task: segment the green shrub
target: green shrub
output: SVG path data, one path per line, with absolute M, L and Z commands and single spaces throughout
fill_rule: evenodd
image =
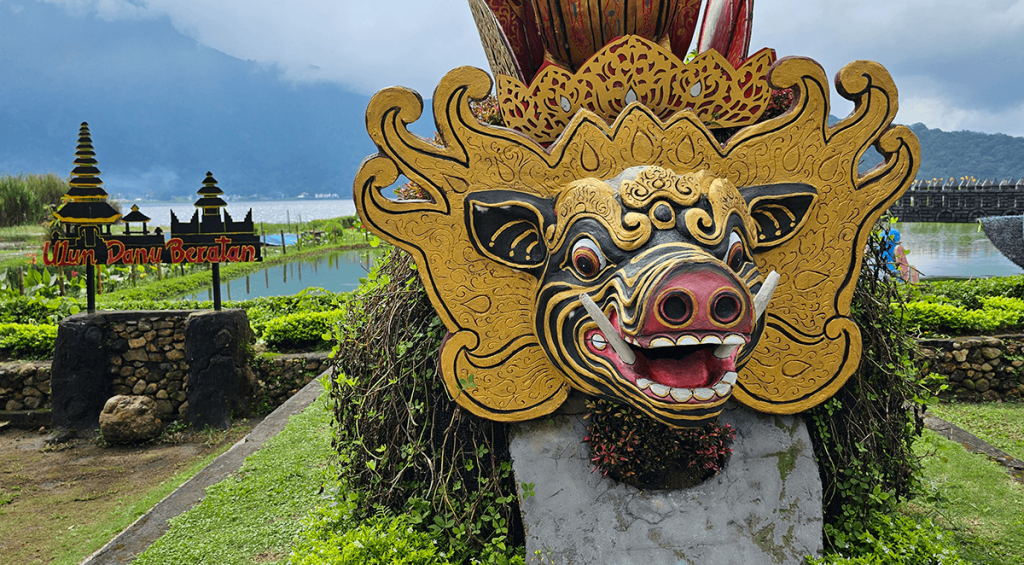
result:
M 336 332 L 338 343 L 333 354 L 338 372 L 330 387 L 337 427 L 336 445 L 341 459 L 347 462 L 339 476 L 361 496 L 357 519 L 366 519 L 378 509 L 409 515 L 414 524 L 421 524 L 453 562 L 523 563 L 523 534 L 517 486 L 510 461 L 507 430 L 503 423 L 481 419 L 458 407 L 438 376 L 438 349 L 447 330 L 430 304 L 408 254 L 392 251 L 380 260 L 356 294 Z
M 262 337 L 268 347 L 275 350 L 293 350 L 309 348 L 320 349 L 328 349 L 329 344 L 322 336 L 332 333 L 332 329 L 339 321 L 343 313 L 342 309 L 324 312 L 314 312 L 302 311 L 272 319 L 266 322 L 262 333 Z
M 900 313 L 902 282 L 894 281 L 886 268 L 880 237 L 870 237 L 863 268 L 857 280 L 851 310 L 861 332 L 863 354 L 857 370 L 830 400 L 802 414 L 811 436 L 822 479 L 826 549 L 841 551 L 846 540 L 857 539 L 869 529 L 874 513 L 894 513 L 898 501 L 913 496 L 920 486 L 921 464 L 911 449 L 913 442 L 921 433 L 923 407 L 915 400 L 923 396 L 912 360 L 915 345 Z
M 1024 303 L 1021 299 L 1004 297 L 980 297 L 979 301 L 980 309 L 970 309 L 959 305 L 937 301 L 921 301 L 906 303 L 905 308 L 905 321 L 908 326 L 922 332 L 958 335 L 977 333 L 1009 332 L 1019 329 L 1024 321 Z
M 28 358 L 43 358 L 52 357 L 58 326 L 46 324 L 39 325 L 15 323 L 0 323 L 0 354 L 13 358 L 23 359 Z
M 952 537 L 944 534 L 942 529 L 929 519 L 918 521 L 897 513 L 887 515 L 875 512 L 865 531 L 857 539 L 841 540 L 850 556 L 831 555 L 809 559 L 810 565 L 968 565 L 960 555 Z
M 935 281 L 922 284 L 918 292 L 925 296 L 930 295 L 944 297 L 955 304 L 963 306 L 969 309 L 979 309 L 983 307 L 982 298 L 997 296 L 1024 299 L 1024 275 L 1017 275 L 1008 277 L 996 277 L 980 279 Z
M 293 551 L 288 561 L 288 565 L 447 565 L 451 563 L 427 533 L 415 528 L 406 515 L 397 516 L 377 515 L 352 528 L 347 527 L 348 513 L 340 506 L 325 506 L 316 510 L 304 522 L 305 529 L 299 534 Z

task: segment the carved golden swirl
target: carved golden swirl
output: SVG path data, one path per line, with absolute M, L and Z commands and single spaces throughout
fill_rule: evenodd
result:
M 686 211 L 684 217 L 686 226 L 692 237 L 707 245 L 714 245 L 720 242 L 725 235 L 726 221 L 730 215 L 737 215 L 744 223 L 748 233 L 756 233 L 756 226 L 751 216 L 744 200 L 735 186 L 727 180 L 711 177 L 706 171 L 702 171 L 706 189 L 707 201 L 711 206 L 714 216 L 709 215 L 705 210 L 698 208 L 692 208 Z
M 547 247 L 551 250 L 560 246 L 567 230 L 576 222 L 583 218 L 594 218 L 605 226 L 616 245 L 625 250 L 635 250 L 648 241 L 652 233 L 651 220 L 645 215 L 630 212 L 623 215 L 622 207 L 615 198 L 616 193 L 607 183 L 593 178 L 588 178 L 570 183 L 556 201 L 555 208 L 558 219 L 557 225 L 548 235 Z
M 707 187 L 715 177 L 706 171 L 678 175 L 669 170 L 660 167 L 652 166 L 646 168 L 633 180 L 626 180 L 621 183 L 619 191 L 623 202 L 626 206 L 636 209 L 642 209 L 655 199 L 660 198 L 667 198 L 682 206 L 691 206 L 697 202 L 702 195 L 706 193 Z

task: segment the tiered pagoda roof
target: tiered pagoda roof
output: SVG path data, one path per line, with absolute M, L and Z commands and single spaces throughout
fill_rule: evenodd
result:
M 83 122 L 80 128 L 79 141 L 76 151 L 75 167 L 71 173 L 70 188 L 65 196 L 65 202 L 54 214 L 60 222 L 76 224 L 112 224 L 122 216 L 106 200 L 108 195 L 102 187 L 102 183 L 87 123 Z
M 227 206 L 226 202 L 219 196 L 225 193 L 217 186 L 217 181 L 209 170 L 203 183 L 203 187 L 196 192 L 202 197 L 194 203 L 195 207 L 203 209 L 205 215 L 220 215 L 219 209 Z

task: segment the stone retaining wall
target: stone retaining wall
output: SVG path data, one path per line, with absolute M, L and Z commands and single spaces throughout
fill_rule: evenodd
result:
M 269 354 L 258 356 L 253 363 L 257 379 L 257 397 L 269 407 L 279 406 L 309 382 L 327 370 L 329 366 L 328 352 L 315 352 L 311 353 L 281 355 Z
M 110 356 L 112 363 L 110 371 L 114 382 L 114 394 L 135 394 L 149 396 L 155 400 L 168 402 L 175 411 L 184 404 L 188 367 L 183 359 L 173 360 L 182 349 L 178 347 L 177 328 L 152 326 L 147 330 L 145 321 L 133 323 L 115 324 L 118 336 L 128 342 L 128 350 Z M 261 412 L 271 410 L 282 404 L 305 385 L 328 369 L 329 361 L 327 352 L 259 355 L 252 363 L 258 387 L 253 391 L 254 407 Z M 51 380 L 51 360 L 0 363 L 0 411 L 47 410 L 52 409 Z M 139 333 L 143 339 L 152 331 L 158 332 L 152 342 L 159 351 L 149 351 L 149 342 L 141 348 L 148 354 L 144 362 L 131 342 L 141 337 L 125 337 Z M 163 343 L 159 340 L 173 337 L 175 341 Z M 173 329 L 176 334 L 159 334 Z M 175 419 L 176 413 L 170 412 L 170 419 Z
M 11 411 L 47 409 L 51 409 L 50 367 L 51 361 L 35 361 L 33 362 L 12 362 L 0 364 L 0 409 Z
M 950 388 L 941 396 L 952 396 L 962 400 L 993 401 L 1020 399 L 1024 393 L 1024 334 L 988 337 L 967 337 L 920 340 L 916 361 L 923 374 L 936 373 L 945 377 Z

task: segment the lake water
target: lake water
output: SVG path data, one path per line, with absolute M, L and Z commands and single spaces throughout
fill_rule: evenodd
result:
M 1017 275 L 1024 272 L 1001 254 L 978 228 L 978 224 L 898 223 L 904 246 L 909 252 L 908 259 L 924 278 L 961 278 Z M 375 250 L 337 252 L 269 268 L 239 279 L 223 282 L 221 290 L 223 300 L 240 300 L 261 296 L 291 295 L 310 287 L 321 287 L 334 292 L 352 291 L 356 288 L 379 253 Z M 241 209 L 241 218 L 251 205 L 256 218 L 263 218 L 267 222 L 282 222 L 289 217 L 295 223 L 301 214 L 302 221 L 355 214 L 352 200 L 294 200 L 277 202 L 259 201 L 247 203 L 230 204 L 228 209 Z M 169 217 L 167 210 L 174 209 L 181 220 L 185 212 L 191 213 L 187 204 L 156 204 L 155 212 L 143 211 L 152 218 Z M 203 300 L 213 299 L 211 289 L 184 298 Z
M 316 219 L 325 219 L 356 215 L 353 200 L 335 199 L 300 199 L 298 200 L 266 201 L 229 201 L 226 209 L 234 221 L 242 221 L 251 208 L 254 222 L 257 226 L 261 223 L 290 223 L 306 222 Z M 179 221 L 188 222 L 197 209 L 193 203 L 185 202 L 178 203 L 142 202 L 126 202 L 122 206 L 126 214 L 133 204 L 138 204 L 140 212 L 151 218 L 150 226 L 170 226 L 170 210 L 176 214 Z
M 273 266 L 241 278 L 221 282 L 221 300 L 242 300 L 264 296 L 279 296 L 296 294 L 309 287 L 320 287 L 333 292 L 346 292 L 354 290 L 359 286 L 359 278 L 364 277 L 380 255 L 377 249 L 335 252 L 307 258 L 282 265 Z M 185 299 L 202 300 L 212 300 L 212 287 L 198 293 L 181 297 Z
M 923 278 L 974 278 L 1016 275 L 1024 271 L 1003 256 L 991 243 L 977 224 L 919 223 L 898 223 L 896 227 L 901 233 L 904 247 L 909 251 L 908 260 L 921 274 Z

